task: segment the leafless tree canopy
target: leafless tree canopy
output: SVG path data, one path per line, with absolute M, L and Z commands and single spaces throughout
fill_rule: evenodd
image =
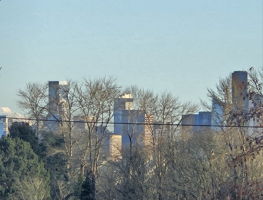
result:
M 180 124 L 182 115 L 195 113 L 199 107 L 190 103 L 183 103 L 176 97 L 169 93 L 156 94 L 151 91 L 140 89 L 134 86 L 124 89 L 117 85 L 114 79 L 106 78 L 91 80 L 85 80 L 80 83 L 71 82 L 67 92 L 67 97 L 63 102 L 64 109 L 59 134 L 63 137 L 64 145 L 62 149 L 54 150 L 51 154 L 62 153 L 66 156 L 67 180 L 61 179 L 56 182 L 58 189 L 59 199 L 78 199 L 77 190 L 87 171 L 95 178 L 96 190 L 96 199 L 111 200 L 119 200 L 128 199 L 133 200 L 156 199 L 160 200 L 189 199 L 262 199 L 263 184 L 263 176 L 262 171 L 263 167 L 262 152 L 263 147 L 262 130 L 258 131 L 258 137 L 251 137 L 247 134 L 248 128 L 230 126 L 237 123 L 237 117 L 241 119 L 239 124 L 244 124 L 251 119 L 262 120 L 262 105 L 255 102 L 255 107 L 245 115 L 236 116 L 232 111 L 232 99 L 231 78 L 220 80 L 215 90 L 208 89 L 208 97 L 217 100 L 224 108 L 224 119 L 221 131 L 214 132 L 207 129 L 197 134 L 181 132 L 181 127 L 175 124 Z M 121 151 L 122 159 L 116 160 L 108 160 L 105 154 L 105 142 L 109 136 L 113 115 L 114 99 L 125 93 L 132 93 L 134 100 L 134 109 L 143 111 L 149 119 L 144 121 L 147 128 L 148 140 L 147 146 L 140 143 L 133 143 Z M 20 90 L 18 94 L 20 98 L 19 105 L 27 111 L 28 116 L 38 119 L 47 116 L 47 86 L 37 84 L 28 84 L 24 90 Z M 249 98 L 253 101 L 252 95 L 262 95 L 263 72 L 251 69 L 249 73 Z M 78 116 L 78 120 L 85 129 L 77 129 L 80 124 L 76 124 L 74 116 Z M 28 190 L 33 189 L 26 184 L 23 189 Z M 41 184 L 38 180 L 28 180 L 36 182 L 36 187 Z M 207 109 L 211 109 L 210 105 L 206 105 Z M 160 125 L 152 125 L 153 122 Z M 131 132 L 130 138 L 134 137 Z

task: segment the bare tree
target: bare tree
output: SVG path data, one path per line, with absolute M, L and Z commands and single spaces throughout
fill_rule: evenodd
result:
M 68 83 L 68 87 L 64 88 L 61 92 L 66 94 L 61 102 L 59 102 L 59 105 L 61 109 L 60 115 L 61 119 L 60 127 L 61 125 L 60 131 L 63 137 L 65 144 L 65 152 L 68 158 L 68 163 L 67 168 L 70 169 L 71 167 L 72 158 L 73 154 L 73 145 L 76 144 L 77 137 L 76 139 L 73 134 L 74 122 L 74 116 L 78 109 L 76 100 L 77 98 L 76 94 L 76 90 L 77 84 L 72 81 L 67 81 Z
M 120 177 L 116 178 L 118 180 L 122 180 L 120 185 L 116 184 L 116 191 L 119 196 L 126 199 L 167 199 L 166 183 L 168 164 L 167 150 L 173 141 L 175 141 L 179 132 L 177 128 L 176 124 L 180 122 L 182 114 L 192 113 L 196 111 L 196 106 L 188 103 L 184 104 L 170 94 L 165 93 L 160 96 L 156 95 L 150 91 L 145 90 L 141 90 L 134 86 L 125 90 L 126 93 L 131 93 L 134 99 L 134 109 L 145 113 L 144 133 L 147 129 L 148 134 L 150 134 L 150 141 L 148 145 L 141 145 L 137 142 L 134 143 L 133 137 L 136 137 L 137 130 L 137 126 L 142 126 L 139 124 L 131 124 L 129 130 L 131 131 L 128 133 L 130 140 L 130 144 L 127 149 L 123 151 L 123 159 L 119 162 L 112 163 L 114 167 L 120 170 Z M 130 112 L 131 117 L 138 117 L 131 115 L 137 112 Z M 142 171 L 138 174 L 136 170 Z M 147 139 L 144 136 L 142 140 Z M 154 124 L 160 124 L 158 125 L 152 125 Z M 122 188 L 121 190 L 118 186 Z
M 256 154 L 260 154 L 262 151 L 258 138 L 262 135 L 262 130 L 258 131 L 257 129 L 242 127 L 244 126 L 251 125 L 251 121 L 256 122 L 256 124 L 261 124 L 262 118 L 262 99 L 261 101 L 262 93 L 262 71 L 257 71 L 251 68 L 249 72 L 248 97 L 250 104 L 250 106 L 247 113 L 237 113 L 234 111 L 231 96 L 232 96 L 231 79 L 228 78 L 220 82 L 216 89 L 218 91 L 209 90 L 209 96 L 218 99 L 222 104 L 224 108 L 224 125 L 233 126 L 233 125 L 238 127 L 230 127 L 222 129 L 222 138 L 227 150 L 226 155 L 228 162 L 227 162 L 229 173 L 229 178 L 227 181 L 228 187 L 231 188 L 232 197 L 235 199 L 244 199 L 251 198 L 255 193 L 251 187 L 248 189 L 247 185 L 256 180 L 260 180 L 262 176 L 255 177 L 254 173 L 260 169 L 260 165 L 256 164 L 258 160 L 254 159 Z M 256 139 L 255 136 L 259 136 Z
M 49 198 L 47 194 L 51 193 L 49 192 L 50 189 L 43 179 L 42 179 L 38 177 L 28 177 L 24 179 L 20 181 L 21 180 L 17 180 L 17 190 L 14 196 L 14 199 L 12 196 L 12 199 L 32 200 L 45 200 Z
M 47 111 L 46 105 L 47 107 L 47 85 L 45 84 L 32 83 L 28 83 L 25 89 L 23 90 L 19 90 L 17 95 L 21 98 L 18 102 L 19 106 L 24 109 L 27 112 L 27 116 L 36 119 L 36 131 L 38 138 L 39 136 L 40 122 L 40 120 L 47 116 L 46 115 Z
M 90 80 L 85 80 L 83 85 L 76 87 L 77 96 L 76 100 L 80 115 L 86 124 L 86 129 L 81 137 L 82 141 L 78 145 L 77 153 L 79 151 L 80 165 L 80 173 L 82 177 L 84 174 L 84 170 L 86 169 L 90 170 L 96 177 L 98 168 L 100 165 L 102 153 L 103 144 L 104 140 L 107 135 L 107 128 L 113 116 L 113 108 L 114 100 L 119 94 L 119 87 L 112 78 L 102 78 L 104 79 Z

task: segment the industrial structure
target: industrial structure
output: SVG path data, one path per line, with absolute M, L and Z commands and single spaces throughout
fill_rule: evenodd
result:
M 48 100 L 49 98 L 48 105 L 48 114 L 47 119 L 51 121 L 46 121 L 46 127 L 51 130 L 55 131 L 59 130 L 59 121 L 62 120 L 67 112 L 66 106 L 69 89 L 69 83 L 66 81 L 49 81 L 48 84 L 49 89 L 48 92 Z
M 134 110 L 133 107 L 133 99 L 131 94 L 125 94 L 119 98 L 116 98 L 114 102 L 114 134 L 118 134 L 122 136 L 122 148 L 126 148 L 131 144 L 129 143 L 138 144 L 142 144 L 142 139 L 144 132 L 145 112 L 140 110 Z
M 241 113 L 247 113 L 249 109 L 248 108 L 249 104 L 248 91 L 248 75 L 246 71 L 236 71 L 232 73 L 232 99 L 233 109 L 232 107 L 233 112 L 240 114 Z
M 258 95 L 254 96 L 249 101 L 248 86 L 248 73 L 245 71 L 234 71 L 231 76 L 232 84 L 232 107 L 231 112 L 233 120 L 231 121 L 235 125 L 241 125 L 239 119 L 237 118 L 244 119 L 241 124 L 246 125 L 254 125 L 259 124 L 258 120 L 249 119 L 251 118 L 248 114 L 251 109 L 259 110 L 259 107 L 256 108 L 255 105 L 262 105 L 263 100 L 262 96 Z M 182 116 L 182 127 L 183 132 L 190 132 L 194 133 L 208 131 L 220 131 L 223 124 L 224 126 L 225 118 L 225 109 L 223 103 L 218 99 L 214 97 L 212 100 L 212 108 L 211 112 L 200 112 L 197 114 L 190 114 Z
M 157 133 L 164 131 L 162 126 L 160 130 L 160 125 L 154 125 L 154 115 L 148 114 L 142 110 L 134 109 L 134 100 L 132 94 L 125 94 L 114 100 L 113 116 L 114 118 L 114 130 L 110 132 L 106 127 L 96 127 L 95 132 L 100 137 L 105 136 L 104 149 L 109 158 L 113 160 L 121 159 L 124 151 L 132 144 L 140 145 L 142 147 L 150 149 L 153 145 L 153 141 L 154 137 L 159 137 Z M 262 126 L 263 124 L 262 114 L 263 110 L 263 96 L 255 93 L 253 96 L 249 96 L 248 89 L 248 75 L 246 71 L 236 71 L 232 73 L 232 107 L 230 112 L 234 116 L 239 115 L 246 119 L 243 125 L 254 126 Z M 225 104 L 219 99 L 213 96 L 212 101 L 211 111 L 204 111 L 192 114 L 183 115 L 181 120 L 182 132 L 194 133 L 209 132 L 216 132 L 221 130 L 226 120 Z M 64 120 L 67 113 L 67 102 L 69 91 L 69 83 L 66 81 L 48 81 L 48 109 L 47 122 L 45 123 L 45 127 L 55 132 L 60 129 L 59 121 Z M 92 122 L 94 117 L 85 118 L 81 116 L 73 116 L 73 131 L 80 133 L 82 133 L 88 128 L 86 122 Z M 8 134 L 8 119 L 6 115 L 0 115 L 0 137 Z M 253 129 L 249 128 L 247 132 L 249 136 L 261 134 Z M 167 125 L 165 131 L 169 131 L 171 126 Z M 235 123 L 235 117 L 233 117 Z
M 210 112 L 200 112 L 197 114 L 193 114 L 183 115 L 182 118 L 182 128 L 183 132 L 199 132 L 210 131 L 212 120 L 212 113 Z

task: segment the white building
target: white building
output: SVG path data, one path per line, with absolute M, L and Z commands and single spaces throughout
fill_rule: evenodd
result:
M 141 110 L 135 110 L 133 107 L 133 98 L 131 94 L 125 94 L 119 98 L 116 98 L 114 104 L 114 134 L 118 134 L 122 136 L 122 148 L 127 148 L 131 142 L 135 144 L 136 143 L 137 144 L 144 145 L 144 141 L 143 140 L 145 133 L 145 112 Z
M 9 132 L 9 127 L 11 126 L 13 122 L 25 122 L 30 124 L 33 122 L 31 121 L 23 119 L 26 118 L 22 115 L 18 113 L 14 112 L 8 107 L 0 107 L 0 138 L 3 135 L 7 135 Z
M 8 119 L 6 115 L 0 115 L 0 137 L 5 136 L 8 134 Z
M 249 101 L 249 120 L 248 124 L 250 127 L 248 130 L 248 135 L 253 137 L 257 137 L 262 135 L 262 128 L 258 128 L 261 126 L 263 126 L 263 96 L 258 94 L 255 94 Z

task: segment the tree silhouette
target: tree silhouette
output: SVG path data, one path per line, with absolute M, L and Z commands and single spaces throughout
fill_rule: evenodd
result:
M 89 170 L 87 170 L 86 177 L 82 185 L 81 191 L 80 200 L 95 200 L 95 178 L 93 173 Z

